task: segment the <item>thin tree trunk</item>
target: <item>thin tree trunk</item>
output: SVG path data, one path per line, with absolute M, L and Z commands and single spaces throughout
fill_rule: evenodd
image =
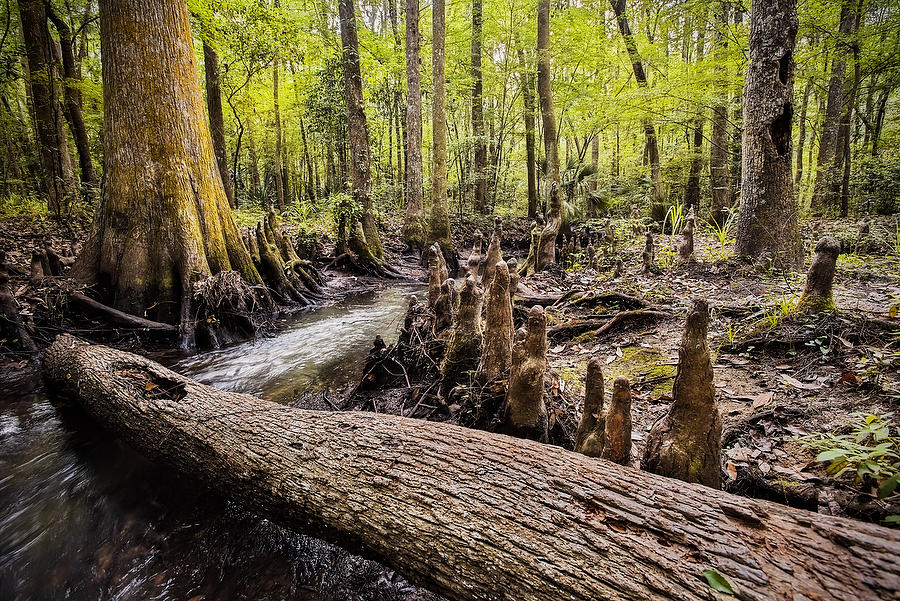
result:
M 64 334 L 43 354 L 43 371 L 49 392 L 78 402 L 96 421 L 141 453 L 224 493 L 267 519 L 378 558 L 411 581 L 454 601 L 514 599 L 518 601 L 674 600 L 693 601 L 730 598 L 713 591 L 702 575 L 708 570 L 729 584 L 735 599 L 843 601 L 900 597 L 900 534 L 895 530 L 854 520 L 809 512 L 652 474 L 536 442 L 445 424 L 374 413 L 309 411 L 220 390 L 193 381 L 137 355 L 84 343 Z
M 527 68 L 523 49 L 519 49 L 518 53 L 521 72 L 521 82 L 523 98 L 524 121 L 525 129 L 527 186 L 528 192 L 528 217 L 533 218 L 537 215 L 539 205 L 537 175 L 537 163 L 535 141 L 535 126 L 534 83 L 533 75 Z
M 100 0 L 100 32 L 103 54 L 104 123 L 103 127 L 104 167 L 100 205 L 93 229 L 73 271 L 82 280 L 99 284 L 115 308 L 159 321 L 180 320 L 186 337 L 193 331 L 193 318 L 190 308 L 194 281 L 226 270 L 237 270 L 249 285 L 263 283 L 240 236 L 223 190 L 205 114 L 186 0 Z
M 75 57 L 71 30 L 67 23 L 52 10 L 52 5 L 48 4 L 48 16 L 53 23 L 58 33 L 63 67 L 63 92 L 66 111 L 70 128 L 78 155 L 82 183 L 93 186 L 96 182 L 90 150 L 90 142 L 82 111 L 81 78 L 80 66 Z
M 854 6 L 857 0 L 842 0 L 839 32 L 840 40 L 832 61 L 831 78 L 829 84 L 826 110 L 819 145 L 819 152 L 817 157 L 816 176 L 811 208 L 814 214 L 820 215 L 837 210 L 840 196 L 843 150 L 840 134 L 844 101 L 844 94 L 846 71 L 846 63 L 844 56 L 846 51 L 844 39 L 852 35 L 855 21 Z
M 279 61 L 277 57 L 273 60 L 273 88 L 274 110 L 275 138 L 274 147 L 274 166 L 275 194 L 276 207 L 279 212 L 283 212 L 285 206 L 284 183 L 282 177 L 282 131 L 279 98 Z M 275 1 L 275 7 L 279 6 L 278 0 Z
M 218 55 L 204 38 L 203 43 L 205 80 L 206 88 L 206 102 L 214 151 L 224 190 L 230 206 L 235 207 L 235 196 L 229 169 L 224 127 L 224 119 L 222 105 Z
M 381 264 L 384 253 L 375 222 L 373 203 L 371 193 L 371 172 L 368 128 L 364 109 L 354 0 L 340 0 L 339 5 L 342 58 L 348 119 L 347 124 L 350 157 L 349 164 L 353 196 L 362 208 L 361 227 L 354 227 L 350 233 L 350 249 L 357 254 L 364 263 Z
M 47 198 L 49 212 L 57 217 L 68 215 L 77 196 L 77 183 L 68 150 L 63 110 L 60 101 L 60 76 L 54 58 L 52 46 L 53 42 L 47 27 L 47 13 L 45 0 L 18 0 L 20 21 L 28 64 L 28 80 L 33 104 L 36 139 L 41 160 L 42 172 L 41 182 Z
M 473 164 L 474 178 L 474 208 L 477 213 L 483 214 L 487 212 L 488 204 L 487 150 L 484 127 L 484 114 L 482 95 L 483 86 L 482 77 L 482 29 L 483 17 L 482 0 L 472 0 L 471 72 L 473 81 L 471 118 L 474 141 L 474 160 Z
M 720 226 L 724 225 L 726 218 L 726 209 L 731 206 L 731 199 L 729 177 L 728 142 L 728 115 L 727 111 L 728 93 L 727 81 L 723 57 L 727 44 L 727 32 L 729 13 L 729 4 L 720 0 L 715 6 L 715 24 L 713 46 L 713 54 L 717 60 L 715 70 L 719 84 L 715 87 L 717 96 L 713 107 L 710 149 L 711 219 Z
M 406 125 L 405 211 L 403 239 L 410 248 L 422 252 L 425 245 L 425 216 L 423 190 L 421 85 L 419 52 L 421 37 L 419 29 L 419 0 L 406 0 L 406 63 L 407 97 L 405 121 Z
M 248 150 L 249 163 L 248 167 L 251 189 L 251 196 L 254 201 L 258 201 L 260 197 L 261 187 L 259 168 L 259 160 L 257 152 L 255 140 L 252 127 L 252 116 L 248 119 L 247 126 Z
M 758 0 L 752 5 L 748 70 L 745 84 L 743 122 L 743 178 L 735 250 L 736 254 L 754 262 L 773 265 L 782 269 L 799 271 L 803 263 L 803 250 L 798 227 L 798 210 L 793 188 L 791 143 L 792 133 L 794 66 L 793 52 L 798 24 L 795 0 Z
M 731 168 L 730 172 L 731 194 L 731 206 L 737 206 L 742 188 L 743 172 L 742 154 L 743 122 L 743 89 L 739 84 L 736 88 L 732 104 L 732 119 L 734 126 L 731 138 Z M 742 26 L 744 13 L 742 6 L 735 6 L 733 21 L 735 25 Z
M 559 183 L 558 135 L 555 112 L 553 104 L 549 49 L 550 41 L 550 28 L 549 24 L 550 10 L 550 0 L 539 0 L 537 25 L 538 29 L 537 42 L 538 64 L 537 86 L 542 120 L 544 145 L 547 164 L 547 179 L 552 182 Z
M 812 89 L 813 81 L 811 76 L 805 85 L 803 95 L 801 107 L 800 116 L 798 143 L 796 155 L 795 187 L 799 189 L 802 180 L 803 172 L 803 156 L 806 138 L 806 126 L 809 98 Z
M 448 168 L 445 63 L 445 0 L 433 0 L 432 65 L 433 87 L 432 137 L 433 141 L 431 209 L 428 237 L 429 243 L 437 242 L 440 246 L 452 275 L 458 268 L 458 258 L 452 244 L 447 206 L 447 172 Z
M 628 22 L 626 11 L 626 0 L 609 0 L 617 19 L 618 26 L 631 61 L 635 79 L 640 87 L 647 88 L 648 82 L 642 61 Z M 662 175 L 658 142 L 654 125 L 652 120 L 648 116 L 643 122 L 646 144 L 646 150 L 651 169 L 651 178 L 654 190 L 654 203 L 660 204 L 665 202 L 665 189 Z

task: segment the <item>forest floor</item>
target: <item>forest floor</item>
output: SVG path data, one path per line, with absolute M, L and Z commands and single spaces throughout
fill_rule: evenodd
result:
M 564 269 L 554 269 L 522 280 L 516 304 L 516 327 L 521 324 L 531 299 L 547 304 L 550 372 L 545 383 L 557 432 L 552 441 L 569 447 L 582 411 L 586 365 L 593 356 L 602 360 L 607 392 L 618 375 L 629 377 L 633 392 L 633 465 L 638 467 L 648 430 L 669 408 L 685 313 L 692 297 L 706 298 L 712 313 L 709 336 L 719 408 L 723 419 L 723 449 L 727 490 L 817 511 L 875 521 L 900 513 L 898 494 L 879 501 L 873 478 L 854 479 L 855 472 L 836 479 L 826 473 L 826 464 L 815 461 L 819 450 L 836 447 L 833 441 L 817 449 L 801 444 L 799 438 L 854 434 L 868 416 L 876 416 L 897 433 L 896 412 L 900 399 L 900 320 L 893 320 L 900 298 L 900 258 L 892 244 L 895 222 L 885 219 L 872 221 L 869 235 L 860 235 L 857 221 L 805 222 L 806 246 L 810 250 L 821 235 L 832 234 L 844 243 L 835 278 L 835 313 L 804 317 L 792 313 L 806 277 L 800 273 L 788 278 L 733 261 L 731 240 L 722 245 L 707 226 L 695 233 L 695 261 L 677 262 L 671 237 L 657 234 L 654 271 L 643 274 L 641 263 L 644 239 L 637 221 L 614 220 L 616 245 L 597 250 L 596 266 L 589 268 L 586 251 L 563 258 Z M 433 378 L 358 393 L 345 406 L 464 423 L 472 417 L 466 403 L 445 405 L 435 398 Z M 504 259 L 527 254 L 527 221 L 504 222 Z M 455 241 L 464 265 L 474 230 L 490 231 L 486 223 L 457 223 Z M 599 335 L 596 331 L 619 313 L 634 309 L 657 311 L 666 316 L 621 320 Z M 573 292 L 620 295 L 620 299 L 603 297 L 601 302 L 574 302 Z M 578 225 L 580 232 L 600 230 L 600 221 Z M 614 278 L 615 259 L 623 259 L 624 273 Z
M 731 241 L 721 244 L 707 226 L 700 226 L 695 235 L 695 261 L 677 262 L 671 236 L 657 234 L 654 271 L 642 272 L 643 231 L 636 220 L 613 220 L 616 244 L 598 248 L 596 264 L 589 267 L 585 251 L 564 257 L 563 266 L 522 280 L 516 311 L 518 327 L 530 299 L 547 298 L 550 373 L 546 383 L 559 443 L 568 446 L 581 413 L 586 364 L 594 356 L 602 360 L 608 391 L 615 376 L 628 376 L 633 388 L 633 465 L 638 466 L 647 432 L 669 405 L 685 311 L 692 297 L 706 298 L 712 310 L 709 338 L 719 407 L 723 418 L 723 449 L 727 490 L 809 509 L 875 521 L 900 513 L 900 494 L 878 501 L 872 479 L 832 478 L 816 459 L 817 450 L 800 444 L 797 437 L 852 433 L 864 416 L 879 416 L 896 431 L 896 413 L 900 399 L 900 321 L 894 318 L 900 298 L 900 251 L 893 242 L 897 227 L 890 218 L 872 220 L 869 233 L 861 236 L 855 220 L 808 221 L 803 225 L 807 249 L 822 235 L 833 234 L 844 244 L 835 279 L 836 313 L 804 318 L 791 314 L 803 284 L 803 274 L 787 278 L 733 261 Z M 0 248 L 6 249 L 13 285 L 26 314 L 35 306 L 52 301 L 27 285 L 31 251 L 49 240 L 56 249 L 78 248 L 88 229 L 82 221 L 63 225 L 40 217 L 19 216 L 0 219 Z M 355 389 L 343 407 L 385 411 L 432 419 L 464 421 L 458 406 L 443 404 L 433 396 L 434 382 L 414 379 L 365 393 Z M 391 263 L 407 280 L 427 280 L 423 266 L 389 232 L 400 230 L 388 223 L 384 243 Z M 386 284 L 376 278 L 329 271 L 328 302 Z M 490 233 L 491 218 L 453 218 L 454 240 L 464 265 L 476 232 Z M 526 256 L 530 227 L 524 218 L 504 221 L 504 258 Z M 634 308 L 658 311 L 665 316 L 620 321 L 599 335 L 596 330 L 620 312 Z M 620 294 L 619 300 L 572 302 L 573 291 Z M 38 336 L 39 345 L 49 344 L 55 332 L 72 327 L 61 321 Z M 117 345 L 140 349 L 147 341 L 123 336 Z M 601 221 L 577 225 L 579 233 L 600 232 Z M 9 353 L 5 365 L 25 369 L 23 358 Z M 622 258 L 624 272 L 613 278 L 615 259 Z M 100 332 L 74 330 L 77 336 Z M 629 306 L 629 298 L 638 299 L 640 306 Z

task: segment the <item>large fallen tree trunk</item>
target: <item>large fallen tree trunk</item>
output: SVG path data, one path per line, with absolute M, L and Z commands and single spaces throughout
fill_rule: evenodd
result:
M 714 570 L 729 582 L 737 599 L 895 599 L 900 597 L 900 533 L 879 526 L 798 510 L 657 476 L 537 443 L 454 426 L 379 414 L 305 411 L 201 385 L 141 357 L 61 336 L 44 355 L 44 373 L 50 391 L 76 397 L 89 413 L 135 448 L 227 493 L 264 516 L 378 558 L 420 584 L 454 600 L 716 599 L 717 595 L 702 576 L 703 570 Z

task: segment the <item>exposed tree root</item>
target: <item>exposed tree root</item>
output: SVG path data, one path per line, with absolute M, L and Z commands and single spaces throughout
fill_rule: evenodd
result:
M 84 310 L 92 312 L 110 323 L 120 327 L 172 336 L 177 335 L 178 327 L 174 325 L 150 320 L 129 314 L 113 308 L 88 297 L 80 292 L 74 292 L 69 295 L 70 302 Z

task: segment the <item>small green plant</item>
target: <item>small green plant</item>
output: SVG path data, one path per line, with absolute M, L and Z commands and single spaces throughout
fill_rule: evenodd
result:
M 726 329 L 725 331 L 726 335 L 726 339 L 729 345 L 733 345 L 738 337 L 738 330 L 733 321 L 729 321 L 726 325 Z
M 776 306 L 766 312 L 763 316 L 762 322 L 767 326 L 767 330 L 771 330 L 777 328 L 780 320 L 779 308 Z
M 895 220 L 895 228 L 894 237 L 892 238 L 893 246 L 893 251 L 896 258 L 900 260 L 900 220 Z
M 782 293 L 781 298 L 777 305 L 778 310 L 782 316 L 790 315 L 795 310 L 798 300 L 795 294 L 789 297 Z
M 853 474 L 857 483 L 871 482 L 878 486 L 877 492 L 878 498 L 885 498 L 894 493 L 900 480 L 900 428 L 893 427 L 889 421 L 893 414 L 889 413 L 881 415 L 874 414 L 852 413 L 854 421 L 848 434 L 826 433 L 814 434 L 796 438 L 801 446 L 818 452 L 815 460 L 827 464 L 826 472 L 835 478 Z
M 710 227 L 720 246 L 723 251 L 727 244 L 734 242 L 732 235 L 736 222 L 736 211 L 728 207 L 726 220 L 721 224 L 717 223 L 712 217 L 708 220 L 705 220 L 706 225 Z
M 674 237 L 682 228 L 684 217 L 684 203 L 677 202 L 669 207 L 664 219 L 662 231 L 666 232 L 666 224 L 671 225 L 670 242 Z

